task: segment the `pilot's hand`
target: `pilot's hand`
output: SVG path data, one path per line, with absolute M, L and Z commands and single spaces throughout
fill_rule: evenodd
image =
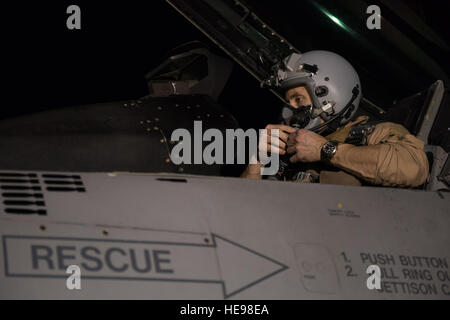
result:
M 267 134 L 267 144 L 259 146 L 260 150 L 278 154 L 283 155 L 286 153 L 287 143 L 289 135 L 296 132 L 296 129 L 286 125 L 276 124 L 270 124 L 266 126 Z M 272 144 L 272 134 L 276 138 L 276 142 Z M 275 135 L 274 129 L 279 129 L 278 135 Z
M 259 151 L 275 153 L 283 155 L 286 154 L 287 143 L 289 134 L 294 133 L 296 129 L 286 125 L 272 124 L 266 125 L 266 132 L 262 133 L 266 136 L 266 143 L 262 144 L 262 139 L 260 139 L 258 147 Z M 253 179 L 261 179 L 261 168 L 265 166 L 259 162 L 253 164 L 249 164 L 245 170 L 242 174 L 241 177 Z M 276 136 L 275 137 L 274 141 L 273 145 L 271 142 L 272 135 Z M 278 135 L 275 135 L 273 129 L 278 129 Z
M 321 149 L 323 145 L 327 142 L 327 139 L 311 131 L 304 129 L 300 129 L 295 132 L 289 135 L 287 144 L 288 144 L 287 152 L 294 155 L 290 158 L 290 162 L 294 163 L 299 162 L 315 162 L 320 161 L 321 157 Z

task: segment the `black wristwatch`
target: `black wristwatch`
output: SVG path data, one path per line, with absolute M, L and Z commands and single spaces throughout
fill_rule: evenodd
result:
M 337 150 L 338 142 L 334 140 L 330 141 L 329 141 L 324 144 L 321 149 L 321 161 L 324 161 L 329 162 L 333 157 Z

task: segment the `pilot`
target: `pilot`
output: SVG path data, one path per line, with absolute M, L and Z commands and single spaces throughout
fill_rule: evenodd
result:
M 318 182 L 328 184 L 355 185 L 376 185 L 394 187 L 416 187 L 424 184 L 428 176 L 429 166 L 424 149 L 424 143 L 408 132 L 406 128 L 399 124 L 388 122 L 371 122 L 366 115 L 354 119 L 362 95 L 359 76 L 349 62 L 337 54 L 326 51 L 311 51 L 301 55 L 295 53 L 285 59 L 280 67 L 270 81 L 274 82 L 286 102 L 282 110 L 281 124 L 269 124 L 265 129 L 279 129 L 278 143 L 272 145 L 268 138 L 267 150 L 280 154 L 280 169 L 276 175 L 268 178 L 287 181 L 304 182 Z M 248 165 L 241 177 L 256 179 L 263 179 L 260 169 L 264 166 L 260 163 Z

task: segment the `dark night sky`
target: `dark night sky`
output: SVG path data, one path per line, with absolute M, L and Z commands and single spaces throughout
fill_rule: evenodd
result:
M 149 70 L 160 62 L 165 52 L 178 44 L 195 39 L 200 39 L 204 36 L 163 1 L 149 1 L 151 5 L 142 5 L 138 1 L 135 5 L 93 1 L 76 1 L 82 12 L 82 31 L 69 31 L 66 27 L 66 7 L 73 3 L 65 0 L 56 2 L 43 2 L 14 9 L 13 34 L 10 47 L 11 59 L 7 65 L 12 77 L 12 92 L 7 92 L 8 96 L 14 96 L 28 102 L 34 101 L 33 108 L 58 107 L 66 105 L 133 98 L 146 94 L 146 83 L 143 77 Z
M 6 71 L 3 75 L 6 80 L 6 103 L 1 110 L 0 118 L 36 111 L 67 106 L 138 98 L 149 93 L 144 75 L 161 62 L 168 50 L 186 42 L 197 40 L 204 42 L 219 54 L 225 56 L 213 43 L 163 0 L 135 1 L 136 2 L 77 1 L 39 2 L 39 4 L 16 5 L 9 9 L 9 26 Z M 252 104 L 270 101 L 279 102 L 270 93 L 260 89 L 258 82 L 240 67 L 234 67 L 232 78 L 240 80 L 227 83 L 227 92 L 237 92 L 243 99 L 238 103 L 245 107 Z M 80 6 L 82 14 L 82 29 L 78 31 L 71 31 L 66 28 L 66 7 L 75 3 Z M 258 124 L 252 123 L 252 113 L 244 113 L 243 126 L 262 125 L 277 115 L 277 110 L 272 108 Z M 232 104 L 231 109 L 240 109 L 230 97 L 226 97 L 220 102 Z
M 52 108 L 60 108 L 66 106 L 137 98 L 147 94 L 147 86 L 144 75 L 161 61 L 167 51 L 182 43 L 194 40 L 201 40 L 212 47 L 216 46 L 163 0 L 129 2 L 92 1 L 24 2 L 4 7 L 3 12 L 8 26 L 4 48 L 6 52 L 5 65 L 3 76 L 4 103 L 1 109 L 0 118 Z M 266 105 L 278 102 L 271 94 L 259 89 L 258 83 L 239 66 L 234 67 L 232 79 L 239 79 L 228 84 L 227 91 L 239 96 L 239 106 L 234 105 L 229 109 L 246 108 L 250 110 L 268 110 Z M 82 31 L 71 31 L 66 28 L 66 8 L 71 4 L 80 5 L 82 12 Z M 420 0 L 411 2 L 411 6 L 419 13 L 426 8 Z M 252 111 L 244 114 L 243 127 L 251 125 Z M 227 105 L 234 104 L 234 96 L 226 96 L 220 101 Z M 271 110 L 257 125 L 263 124 L 276 114 Z M 429 18 L 437 29 L 442 28 L 442 20 Z M 429 8 L 423 15 L 431 16 Z

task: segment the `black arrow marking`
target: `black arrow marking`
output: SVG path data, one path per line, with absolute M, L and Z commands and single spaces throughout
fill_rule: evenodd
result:
M 67 274 L 41 274 L 37 273 L 29 274 L 11 273 L 9 269 L 7 250 L 7 239 L 47 240 L 60 241 L 81 242 L 94 242 L 124 244 L 162 245 L 175 247 L 180 246 L 187 248 L 192 247 L 202 248 L 219 251 L 223 245 L 218 246 L 218 240 L 229 244 L 248 253 L 259 257 L 263 259 L 262 261 L 267 261 L 279 267 L 274 271 L 265 275 L 256 280 L 246 284 L 239 284 L 240 287 L 231 292 L 227 292 L 226 279 L 209 280 L 201 279 L 175 278 L 147 277 L 106 276 L 90 275 L 83 274 L 82 278 L 87 279 L 103 280 L 146 281 L 174 282 L 206 284 L 217 284 L 221 285 L 224 299 L 226 299 L 253 286 L 272 277 L 281 272 L 288 269 L 288 266 L 268 257 L 249 248 L 212 233 L 212 244 L 194 243 L 182 243 L 151 241 L 123 240 L 82 238 L 37 237 L 35 236 L 3 235 L 3 250 L 5 257 L 5 277 L 12 277 L 37 278 L 67 278 Z M 205 266 L 219 268 L 220 259 L 214 261 L 212 265 Z M 245 268 L 245 263 L 239 262 L 239 266 Z M 237 256 L 242 257 L 241 251 Z M 228 247 L 227 254 L 230 250 Z

